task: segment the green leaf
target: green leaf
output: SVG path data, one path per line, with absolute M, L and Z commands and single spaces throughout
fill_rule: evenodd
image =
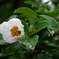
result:
M 20 44 L 18 43 L 14 43 L 16 44 L 11 44 L 6 47 L 0 54 L 0 57 L 5 56 L 11 54 L 16 50 L 20 48 Z
M 0 41 L 0 45 L 4 45 L 7 44 L 2 38 Z
M 40 6 L 37 2 L 31 1 L 25 1 L 25 5 L 26 4 L 34 5 L 36 7 L 40 7 Z
M 27 23 L 23 20 L 21 20 L 21 21 L 24 26 L 24 28 L 25 34 L 29 35 L 29 29 Z
M 36 17 L 34 17 L 30 15 L 27 15 L 26 18 L 28 20 L 37 21 L 39 19 Z
M 59 14 L 59 7 L 58 9 L 56 9 L 52 12 Z
M 58 29 L 57 33 L 59 34 L 59 20 L 58 23 Z
M 37 35 L 34 36 L 26 40 L 21 40 L 23 39 L 19 40 L 19 43 L 21 43 L 25 45 L 26 47 L 32 49 L 30 50 L 34 50 L 39 38 L 39 36 Z
M 31 9 L 26 7 L 22 7 L 17 9 L 13 12 L 16 13 L 22 13 L 28 15 L 30 15 L 34 17 L 34 16 L 38 16 L 36 15 L 38 14 Z
M 0 33 L 0 40 L 3 39 L 2 35 Z
M 49 22 L 51 26 L 50 29 L 48 26 L 48 29 L 52 36 L 57 30 L 58 32 L 58 25 L 57 21 L 53 18 L 49 16 L 45 15 L 40 15 L 40 16 Z
M 7 44 L 3 39 L 2 35 L 0 33 L 0 45 L 4 45 Z
M 38 55 L 36 59 L 51 59 L 51 55 L 50 57 L 49 55 L 45 53 L 42 53 Z
M 41 21 L 39 21 L 35 26 L 36 31 L 30 34 L 33 35 L 39 32 L 43 29 L 47 27 L 50 27 L 50 24 L 45 20 Z
M 57 21 L 53 18 L 49 16 L 45 15 L 39 15 L 44 18 L 50 23 L 53 28 L 55 28 L 56 31 L 58 27 L 58 25 Z
M 57 44 L 53 42 L 47 42 L 49 43 L 45 43 L 49 46 L 59 48 L 59 44 Z

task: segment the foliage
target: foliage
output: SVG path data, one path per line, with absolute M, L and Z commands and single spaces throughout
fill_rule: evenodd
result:
M 41 5 L 33 1 L 25 1 L 24 4 L 29 5 L 31 8 L 24 6 L 26 7 L 20 7 L 15 10 L 14 11 L 12 16 L 10 17 L 9 18 L 9 19 L 12 18 L 16 17 L 21 19 L 22 24 L 24 25 L 24 29 L 25 33 L 24 37 L 17 42 L 15 43 L 10 44 L 6 43 L 3 39 L 3 37 L 0 33 L 0 47 L 1 51 L 0 54 L 0 58 L 9 59 L 59 59 L 58 55 L 59 57 L 59 5 L 55 6 L 55 7 L 51 12 L 51 6 L 47 4 L 49 3 L 47 3 L 41 4 Z

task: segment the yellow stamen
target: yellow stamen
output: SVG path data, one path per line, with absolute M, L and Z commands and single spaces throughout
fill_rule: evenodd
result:
M 19 36 L 21 33 L 21 31 L 18 31 L 18 27 L 17 26 L 13 26 L 10 31 L 11 31 L 11 35 L 14 36 Z

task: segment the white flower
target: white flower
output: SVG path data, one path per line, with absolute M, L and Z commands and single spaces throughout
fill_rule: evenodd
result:
M 42 0 L 42 3 L 50 2 L 47 4 L 50 5 L 52 4 L 51 0 Z
M 2 22 L 4 23 L 0 24 L 0 34 L 4 35 L 3 36 L 3 39 L 8 43 L 12 43 L 16 42 L 21 38 L 24 36 L 24 27 L 20 20 L 20 19 L 17 18 L 13 18 L 11 19 L 7 22 Z

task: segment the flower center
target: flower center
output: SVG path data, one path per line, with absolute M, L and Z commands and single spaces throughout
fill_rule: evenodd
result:
M 12 36 L 19 36 L 21 33 L 21 31 L 18 31 L 18 27 L 17 26 L 13 26 L 10 31 Z

